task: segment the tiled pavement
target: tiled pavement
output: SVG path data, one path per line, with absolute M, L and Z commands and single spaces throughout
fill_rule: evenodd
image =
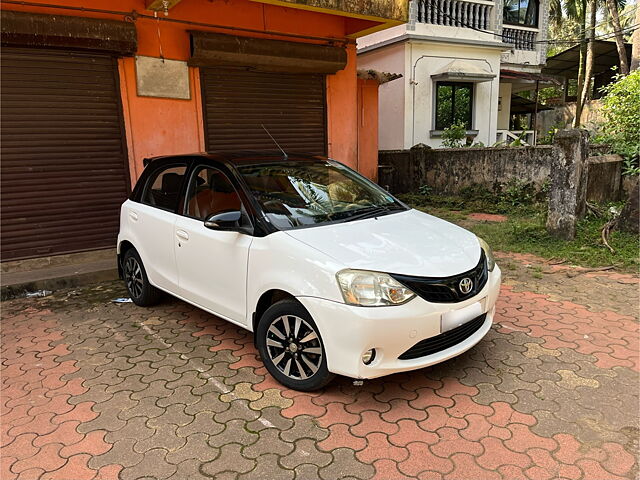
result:
M 311 394 L 286 390 L 269 377 L 256 356 L 251 334 L 174 299 L 154 309 L 142 309 L 130 304 L 115 305 L 108 300 L 124 293 L 118 283 L 37 299 L 14 300 L 2 304 L 1 479 L 90 479 L 310 479 L 366 478 L 395 479 L 630 479 L 638 476 L 638 319 L 627 314 L 639 287 L 637 279 L 627 276 L 599 274 L 596 279 L 585 278 L 583 290 L 602 283 L 615 282 L 620 296 L 604 304 L 591 301 L 587 307 L 556 295 L 534 293 L 520 282 L 504 285 L 494 327 L 484 341 L 466 354 L 439 366 L 353 385 L 348 379 L 338 379 L 323 391 Z

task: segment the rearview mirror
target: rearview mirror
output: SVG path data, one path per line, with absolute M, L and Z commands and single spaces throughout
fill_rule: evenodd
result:
M 240 230 L 240 221 L 242 217 L 242 213 L 239 211 L 229 211 L 216 214 L 212 214 L 206 217 L 204 224 L 205 227 L 215 230 Z

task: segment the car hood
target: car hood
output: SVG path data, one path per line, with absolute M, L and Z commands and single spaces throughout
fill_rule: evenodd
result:
M 440 277 L 455 275 L 469 270 L 476 266 L 480 257 L 481 248 L 476 236 L 471 232 L 436 217 L 414 210 L 349 222 L 285 231 L 288 235 L 328 255 L 349 268 L 360 269 L 415 276 Z

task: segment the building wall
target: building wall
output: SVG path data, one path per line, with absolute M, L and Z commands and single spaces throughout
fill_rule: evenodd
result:
M 511 106 L 512 84 L 510 83 L 500 83 L 499 88 L 499 94 L 500 104 L 498 109 L 497 130 L 508 130 L 510 125 L 510 110 Z
M 371 69 L 383 72 L 402 74 L 402 78 L 380 85 L 379 90 L 378 107 L 379 121 L 378 138 L 379 148 L 383 150 L 392 149 L 399 149 L 404 147 L 405 126 L 405 86 L 407 82 L 406 57 L 406 45 L 401 42 L 385 48 L 371 51 L 358 56 L 358 68 L 366 70 Z
M 155 155 L 204 151 L 203 123 L 198 69 L 190 66 L 189 74 L 191 98 L 187 100 L 145 97 L 138 97 L 136 87 L 135 58 L 124 58 L 119 61 L 120 76 L 132 181 L 136 180 L 142 170 L 143 158 Z M 213 3 L 207 0 L 184 0 L 169 11 L 169 18 L 235 27 L 321 37 L 345 38 L 345 17 L 241 0 L 227 0 Z M 327 101 L 328 151 L 329 155 L 353 167 L 357 167 L 357 93 L 355 44 L 348 45 L 348 63 L 345 69 L 327 77 Z M 138 55 L 185 61 L 190 57 L 190 29 L 294 41 L 290 38 L 271 35 L 156 21 L 152 19 L 137 18 L 135 22 L 138 36 Z M 90 8 L 123 11 L 137 11 L 146 13 L 144 0 L 92 0 Z M 12 5 L 10 9 L 42 13 L 123 20 L 123 16 L 81 11 L 68 11 L 49 8 Z M 76 7 L 89 6 L 84 0 L 56 0 L 56 4 Z M 315 42 L 310 39 L 296 39 L 295 41 Z
M 413 83 L 409 77 L 406 83 L 405 103 L 406 107 L 404 148 L 409 148 L 421 142 L 435 148 L 441 146 L 441 138 L 431 133 L 435 128 L 435 83 L 430 77 L 456 59 L 463 59 L 476 64 L 478 66 L 493 73 L 497 76 L 491 81 L 476 83 L 474 88 L 473 127 L 478 133 L 474 140 L 489 145 L 495 143 L 497 120 L 497 100 L 499 91 L 500 49 L 424 41 L 409 41 L 410 60 L 406 68 L 411 72 L 415 71 Z
M 378 91 L 379 85 L 376 80 L 368 80 L 358 79 L 358 163 L 357 168 L 360 173 L 377 182 L 378 170 L 378 137 L 377 133 L 378 127 Z

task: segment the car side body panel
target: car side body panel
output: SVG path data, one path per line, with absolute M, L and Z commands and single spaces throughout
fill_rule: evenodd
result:
M 331 301 L 344 302 L 334 274 L 345 267 L 325 254 L 295 239 L 283 232 L 278 232 L 261 238 L 254 238 L 249 254 L 247 281 L 247 299 L 248 325 L 251 326 L 251 318 L 261 296 L 266 292 L 272 290 L 281 290 L 295 297 L 307 296 L 323 298 Z
M 118 239 L 118 249 L 124 240 L 129 241 L 137 250 L 145 266 L 148 278 L 153 285 L 168 292 L 177 292 L 178 284 L 178 274 L 174 251 L 174 225 L 178 215 L 154 207 L 127 200 L 121 207 L 120 233 Z

